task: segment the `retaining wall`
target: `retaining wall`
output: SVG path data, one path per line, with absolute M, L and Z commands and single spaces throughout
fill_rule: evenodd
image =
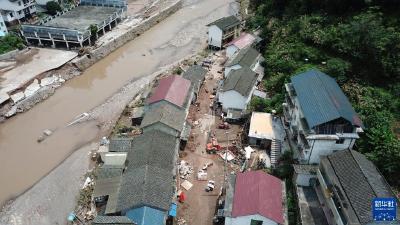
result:
M 150 17 L 144 20 L 137 25 L 133 27 L 129 30 L 117 37 L 113 40 L 94 50 L 87 55 L 77 58 L 71 62 L 82 71 L 86 69 L 95 63 L 115 50 L 122 46 L 129 41 L 134 39 L 158 23 L 177 11 L 182 8 L 182 4 L 183 0 L 178 0 L 173 4 L 157 14 Z

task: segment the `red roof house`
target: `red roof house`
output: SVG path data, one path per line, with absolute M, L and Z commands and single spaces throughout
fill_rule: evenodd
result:
M 226 53 L 229 58 L 233 56 L 236 52 L 253 44 L 256 40 L 256 39 L 253 35 L 246 33 L 242 32 L 240 36 L 232 41 L 225 45 L 226 49 Z
M 262 224 L 284 224 L 283 190 L 282 180 L 266 173 L 262 171 L 249 171 L 247 172 L 237 174 L 235 183 L 233 201 L 231 214 L 230 218 L 226 218 L 225 224 L 249 224 L 253 223 L 257 225 L 257 221 L 263 222 Z
M 188 95 L 191 82 L 189 80 L 185 79 L 180 76 L 176 75 L 171 75 L 167 77 L 162 79 L 161 79 L 152 96 L 148 98 L 147 103 L 150 104 L 164 100 L 169 102 L 179 107 L 183 107 L 186 99 Z

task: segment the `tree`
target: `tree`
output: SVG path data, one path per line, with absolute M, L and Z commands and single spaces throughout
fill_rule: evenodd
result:
M 52 1 L 50 1 L 46 3 L 46 8 L 47 10 L 50 15 L 56 15 L 58 11 L 62 11 L 62 9 L 58 2 Z
M 11 51 L 15 49 L 20 49 L 24 48 L 23 40 L 20 37 L 10 33 L 5 36 L 0 38 L 0 54 L 2 54 Z

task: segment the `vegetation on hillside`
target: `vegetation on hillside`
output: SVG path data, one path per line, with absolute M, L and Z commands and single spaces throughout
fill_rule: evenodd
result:
M 55 1 L 50 1 L 46 3 L 46 8 L 49 14 L 51 15 L 55 15 L 58 13 L 56 12 L 62 11 L 62 9 L 59 3 Z
M 20 49 L 24 48 L 23 40 L 19 37 L 13 34 L 9 33 L 3 37 L 0 37 L 0 54 L 2 54 L 16 49 Z
M 400 142 L 399 138 L 400 104 L 400 17 L 399 19 L 400 8 L 396 0 L 256 0 L 252 0 L 250 5 L 253 15 L 248 23 L 249 28 L 254 29 L 258 28 L 262 30 L 261 35 L 265 42 L 262 46 L 265 59 L 265 88 L 273 97 L 269 101 L 257 98 L 252 100 L 251 107 L 258 110 L 269 111 L 273 109 L 282 112 L 281 104 L 284 98 L 283 84 L 288 82 L 291 76 L 311 68 L 316 68 L 335 78 L 346 94 L 359 114 L 366 128 L 357 143 L 356 148 L 374 162 L 390 183 L 397 188 L 400 186 Z

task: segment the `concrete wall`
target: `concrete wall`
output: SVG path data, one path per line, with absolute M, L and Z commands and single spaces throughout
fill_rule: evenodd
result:
M 247 99 L 239 94 L 239 93 L 233 90 L 229 90 L 231 91 L 221 92 L 219 94 L 219 102 L 223 103 L 222 104 L 223 110 L 224 111 L 226 112 L 228 108 L 241 109 L 246 109 L 246 101 Z
M 218 26 L 213 25 L 209 27 L 208 32 L 208 41 L 209 45 L 220 48 L 222 47 L 222 30 L 217 27 Z
M 112 52 L 122 46 L 129 41 L 134 39 L 161 21 L 177 11 L 182 7 L 183 0 L 177 0 L 174 4 L 155 15 L 143 21 L 138 25 L 133 27 L 125 33 L 116 38 L 112 41 L 107 43 L 100 47 L 94 50 L 90 54 L 90 58 L 86 55 L 76 59 L 72 62 L 81 70 L 84 70 L 88 68 L 92 65 Z
M 262 216 L 258 214 L 254 215 L 251 215 L 238 217 L 234 218 L 228 217 L 225 218 L 225 225 L 250 225 L 252 219 L 255 220 L 263 221 L 262 225 L 279 225 L 276 222 Z
M 320 156 L 324 156 L 329 155 L 336 151 L 340 151 L 342 150 L 349 149 L 352 144 L 355 141 L 352 139 L 345 139 L 343 144 L 336 144 L 336 140 L 325 140 L 321 139 L 319 140 L 309 140 L 310 149 L 303 152 L 305 152 L 304 159 L 307 160 L 307 163 L 311 164 L 320 162 Z M 337 135 L 332 135 L 335 136 Z

